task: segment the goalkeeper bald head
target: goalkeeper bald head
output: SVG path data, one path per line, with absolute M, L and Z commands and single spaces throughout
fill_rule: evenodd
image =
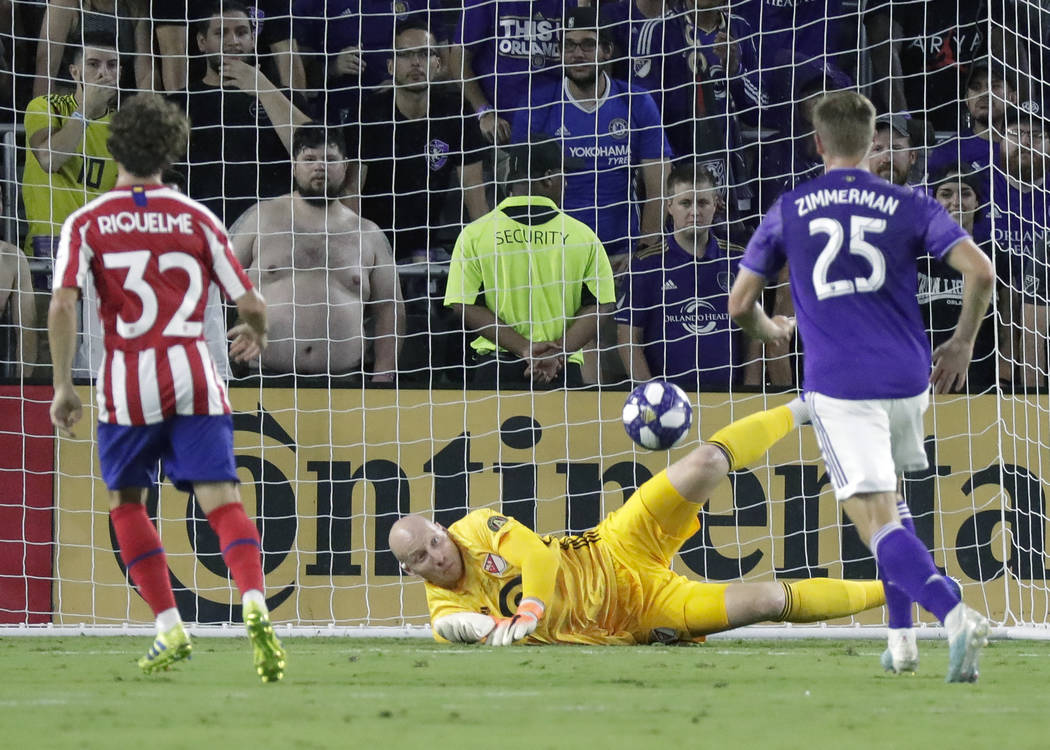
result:
M 446 588 L 454 588 L 463 577 L 464 569 L 461 551 L 444 526 L 417 515 L 410 515 L 398 520 L 391 529 L 388 540 L 390 548 L 406 573 L 420 576 L 430 583 Z

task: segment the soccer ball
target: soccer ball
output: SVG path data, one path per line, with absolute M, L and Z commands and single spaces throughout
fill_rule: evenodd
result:
M 627 434 L 635 443 L 649 450 L 667 450 L 683 442 L 690 430 L 693 414 L 691 405 L 685 392 L 679 386 L 660 380 L 653 380 L 635 388 L 628 397 L 622 411 L 622 419 Z

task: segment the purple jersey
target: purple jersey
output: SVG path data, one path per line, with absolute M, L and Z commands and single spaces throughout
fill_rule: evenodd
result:
M 841 399 L 909 398 L 926 391 L 932 358 L 917 300 L 917 258 L 927 254 L 941 260 L 955 244 L 969 236 L 936 201 L 921 191 L 894 185 L 861 169 L 836 169 L 784 194 L 773 206 L 750 241 L 740 265 L 771 280 L 787 261 L 797 321 L 805 352 L 804 389 Z
M 461 21 L 456 31 L 455 42 L 471 52 L 471 67 L 489 101 L 508 121 L 513 115 L 513 111 L 527 105 L 532 87 L 540 81 L 560 78 L 561 68 L 560 29 L 564 13 L 577 5 L 575 0 L 464 0 Z
M 742 339 L 740 329 L 733 324 L 728 312 L 728 293 L 736 274 L 743 248 L 710 234 L 703 257 L 699 259 L 679 246 L 672 235 L 667 236 L 665 246 L 641 250 L 632 260 L 629 282 L 619 302 L 615 318 L 618 323 L 641 329 L 644 355 L 653 376 L 665 378 L 688 390 L 740 383 L 743 370 Z

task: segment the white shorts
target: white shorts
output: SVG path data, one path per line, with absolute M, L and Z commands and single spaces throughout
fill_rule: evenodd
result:
M 924 469 L 928 464 L 923 444 L 924 436 L 923 415 L 929 404 L 929 391 L 912 397 L 896 399 L 854 400 L 839 399 L 808 391 L 804 397 L 811 409 L 813 424 L 823 457 L 838 500 L 845 500 L 859 493 L 896 491 L 900 473 Z

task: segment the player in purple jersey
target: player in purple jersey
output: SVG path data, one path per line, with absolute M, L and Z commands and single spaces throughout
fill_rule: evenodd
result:
M 647 248 L 636 253 L 616 313 L 619 349 L 627 373 L 633 382 L 644 382 L 654 377 L 664 378 L 688 390 L 729 387 L 732 383 L 758 384 L 761 351 L 756 340 L 745 340 L 728 315 L 728 295 L 743 249 L 713 234 L 711 228 L 722 200 L 715 176 L 692 162 L 675 166 L 667 180 L 667 211 L 672 220 L 673 233 L 666 235 L 664 244 Z
M 991 263 L 961 227 L 928 194 L 885 182 L 864 169 L 874 134 L 875 107 L 859 93 L 842 91 L 826 95 L 814 109 L 815 143 L 827 173 L 783 195 L 765 217 L 748 246 L 730 297 L 730 313 L 746 332 L 760 340 L 778 340 L 789 334 L 793 323 L 769 318 L 757 302 L 765 285 L 787 262 L 799 329 L 805 349 L 804 387 L 823 456 L 838 500 L 878 562 L 882 580 L 937 616 L 946 626 L 950 649 L 947 682 L 976 681 L 979 651 L 987 641 L 988 620 L 961 602 L 958 589 L 937 571 L 930 552 L 899 516 L 897 486 L 900 473 L 926 468 L 922 416 L 928 404 L 929 384 L 940 394 L 962 386 L 996 277 Z M 927 253 L 946 262 L 963 275 L 963 302 L 954 334 L 934 353 L 932 374 L 930 351 L 917 301 L 917 258 Z M 882 666 L 896 672 L 917 668 L 918 656 L 913 628 L 892 629 Z
M 606 28 L 599 29 L 597 15 L 592 8 L 578 8 L 566 14 L 564 34 L 564 79 L 536 88 L 531 98 L 531 109 L 520 110 L 513 122 L 512 141 L 520 144 L 539 134 L 561 141 L 567 157 L 583 160 L 585 168 L 565 175 L 564 211 L 592 228 L 604 244 L 615 272 L 624 270 L 640 234 L 658 242 L 663 216 L 661 195 L 663 160 L 671 155 L 662 127 L 660 114 L 649 94 L 611 77 L 602 69 L 611 56 L 612 42 Z M 632 189 L 633 171 L 637 168 L 646 193 L 640 222 Z

